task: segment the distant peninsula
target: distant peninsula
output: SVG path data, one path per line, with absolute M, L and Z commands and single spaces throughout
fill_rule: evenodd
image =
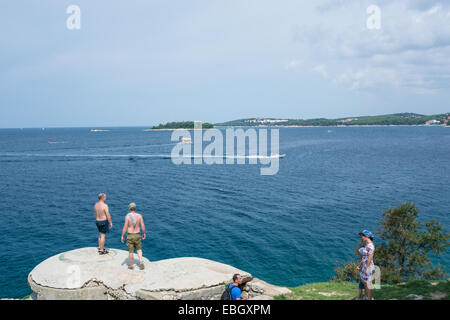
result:
M 430 115 L 425 115 L 413 113 L 398 113 L 394 114 L 373 116 L 361 116 L 332 119 L 323 118 L 307 119 L 286 119 L 264 118 L 251 118 L 235 120 L 221 123 L 214 124 L 214 126 L 281 126 L 286 127 L 309 126 L 351 126 L 358 125 L 362 126 L 375 125 L 445 125 L 450 126 L 450 113 Z
M 207 122 L 202 123 L 202 129 L 208 129 L 221 126 L 229 127 L 231 126 L 242 127 L 262 126 L 291 127 L 334 126 L 378 126 L 401 125 L 421 125 L 428 126 L 437 125 L 450 127 L 450 112 L 441 114 L 427 115 L 406 112 L 400 113 L 384 115 L 368 116 L 356 116 L 333 119 L 322 118 L 304 119 L 256 118 L 250 118 L 234 120 L 225 122 L 212 124 Z M 144 131 L 186 129 L 190 130 L 194 129 L 194 121 L 183 121 L 179 122 L 169 122 L 155 126 L 150 129 Z
M 149 130 L 163 130 L 184 129 L 194 129 L 194 121 L 183 121 L 181 122 L 168 122 L 165 124 L 159 124 L 158 126 L 154 126 Z M 209 129 L 214 127 L 214 125 L 206 122 L 207 123 L 202 123 L 202 128 L 205 129 Z

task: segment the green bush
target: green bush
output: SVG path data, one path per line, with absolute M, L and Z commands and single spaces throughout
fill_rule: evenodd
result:
M 335 273 L 336 273 L 332 280 L 335 281 L 359 281 L 360 275 L 359 271 L 357 269 L 358 264 L 359 266 L 359 262 L 350 262 L 345 264 L 339 265 L 334 269 Z
M 428 255 L 433 254 L 436 256 L 443 252 L 446 252 L 446 247 L 450 245 L 450 233 L 444 231 L 441 224 L 433 220 L 425 222 L 425 231 L 418 220 L 418 209 L 413 202 L 406 202 L 395 208 L 390 208 L 381 213 L 384 219 L 379 223 L 381 228 L 377 230 L 378 239 L 382 242 L 377 244 L 374 256 L 374 264 L 381 268 L 381 281 L 384 283 L 393 284 L 417 279 L 432 280 L 445 278 L 447 276 L 442 265 L 433 266 Z M 349 281 L 358 273 L 356 269 L 358 263 L 352 262 L 335 268 L 336 275 L 334 279 Z

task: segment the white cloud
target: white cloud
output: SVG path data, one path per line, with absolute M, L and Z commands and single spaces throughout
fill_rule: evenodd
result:
M 327 79 L 329 78 L 328 74 L 324 65 L 318 65 L 314 67 L 313 70 L 314 71 L 320 74 L 323 78 Z
M 302 61 L 295 59 L 293 60 L 292 60 L 287 64 L 285 65 L 285 69 L 288 70 L 296 70 L 300 68 L 303 63 Z
M 304 64 L 311 64 L 313 70 L 338 85 L 342 85 L 354 90 L 367 90 L 381 86 L 396 89 L 405 89 L 409 92 L 421 94 L 429 94 L 448 89 L 450 84 L 448 80 L 450 73 L 450 5 L 430 1 L 419 4 L 413 0 L 387 1 L 378 1 L 378 5 L 381 9 L 381 30 L 369 30 L 366 26 L 367 15 L 366 8 L 374 1 L 363 1 L 349 0 L 340 3 L 324 1 L 317 7 L 315 19 L 316 23 L 299 25 L 294 31 L 293 38 L 307 54 Z

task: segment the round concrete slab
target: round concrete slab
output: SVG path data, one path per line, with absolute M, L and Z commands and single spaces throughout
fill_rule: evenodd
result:
M 143 259 L 145 270 L 139 270 L 139 261 L 136 254 L 134 256 L 135 270 L 128 270 L 128 252 L 123 250 L 111 249 L 109 254 L 99 255 L 95 247 L 77 249 L 59 254 L 49 258 L 38 265 L 31 271 L 28 278 L 30 286 L 40 299 L 182 299 L 217 299 L 223 291 L 225 283 L 229 283 L 234 273 L 240 273 L 246 281 L 253 279 L 249 273 L 225 264 L 206 259 L 191 257 L 176 258 L 151 262 L 147 259 Z

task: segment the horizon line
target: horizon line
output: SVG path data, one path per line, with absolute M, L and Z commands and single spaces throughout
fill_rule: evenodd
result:
M 366 117 L 383 116 L 401 114 L 406 113 L 412 114 L 416 114 L 422 116 L 428 116 L 446 114 L 450 114 L 450 112 L 446 112 L 433 114 L 424 114 L 413 112 L 396 112 L 394 113 L 367 115 L 351 116 L 347 116 L 336 118 L 317 117 L 304 119 L 305 118 L 294 118 L 286 117 L 282 118 L 270 117 L 260 117 L 240 118 L 236 118 L 232 120 L 226 120 L 221 122 L 217 122 L 217 124 L 240 120 L 250 119 L 254 119 L 261 118 L 259 119 L 292 120 L 311 120 L 318 119 L 337 120 L 350 117 Z M 0 129 L 54 129 L 77 128 L 88 128 L 92 129 L 99 128 L 129 128 L 134 127 L 139 128 L 139 127 L 152 129 L 150 128 L 158 125 L 162 123 L 157 124 L 148 126 L 144 125 L 110 125 L 88 126 L 83 125 L 79 126 L 49 126 L 17 127 L 0 127 Z M 166 121 L 166 123 L 171 122 L 185 122 L 190 121 L 194 122 L 199 120 L 184 120 L 180 121 Z M 216 123 L 205 121 L 200 121 L 203 123 L 210 123 L 214 125 Z

